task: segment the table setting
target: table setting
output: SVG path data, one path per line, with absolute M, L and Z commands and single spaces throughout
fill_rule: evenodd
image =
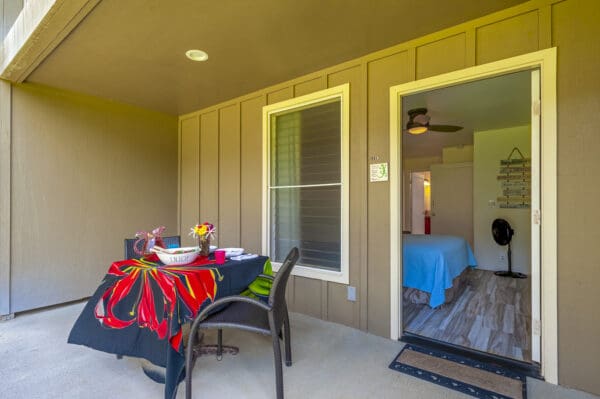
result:
M 209 222 L 192 227 L 192 234 L 199 242 L 199 246 L 170 248 L 163 247 L 159 229 L 155 229 L 151 239 L 148 235 L 133 247 L 138 257 L 113 262 L 96 290 L 75 322 L 68 339 L 69 343 L 81 345 L 120 356 L 130 356 L 145 359 L 155 365 L 165 368 L 165 399 L 175 398 L 178 384 L 185 377 L 183 325 L 190 322 L 204 307 L 218 299 L 232 295 L 246 295 L 256 297 L 255 292 L 268 293 L 268 281 L 265 287 L 265 278 L 272 275 L 271 263 L 268 257 L 244 253 L 244 248 L 218 248 L 209 244 L 214 237 L 215 229 Z M 147 244 L 153 238 L 152 246 Z

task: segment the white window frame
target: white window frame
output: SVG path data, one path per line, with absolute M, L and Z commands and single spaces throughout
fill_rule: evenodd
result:
M 341 121 L 341 221 L 340 236 L 341 248 L 340 271 L 335 271 L 297 264 L 294 268 L 292 274 L 298 276 L 345 284 L 349 284 L 349 158 L 349 134 L 350 130 L 349 83 L 269 105 L 263 107 L 263 165 L 262 196 L 262 253 L 270 254 L 270 181 L 270 140 L 271 120 L 273 115 L 287 112 L 297 108 L 302 108 L 332 99 L 340 99 Z M 279 270 L 281 263 L 271 262 L 275 271 Z

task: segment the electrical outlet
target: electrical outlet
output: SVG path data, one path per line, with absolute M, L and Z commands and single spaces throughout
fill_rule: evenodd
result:
M 356 301 L 356 287 L 350 286 L 348 286 L 347 289 L 347 297 L 348 301 Z
M 499 255 L 499 261 L 501 262 L 505 262 L 506 260 L 506 254 L 502 253 L 500 254 Z

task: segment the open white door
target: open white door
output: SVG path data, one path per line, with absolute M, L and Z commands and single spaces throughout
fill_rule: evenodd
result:
M 411 175 L 411 234 L 425 234 L 425 229 L 424 216 L 425 212 L 424 195 L 424 177 L 423 173 L 413 172 Z
M 540 256 L 541 252 L 540 243 L 540 156 L 540 111 L 541 107 L 540 86 L 540 72 L 538 68 L 531 71 L 531 186 L 531 295 L 532 317 L 532 361 L 540 363 L 541 357 L 541 308 L 540 304 L 541 300 L 541 272 Z

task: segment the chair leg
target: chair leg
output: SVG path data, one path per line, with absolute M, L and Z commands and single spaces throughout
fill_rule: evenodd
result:
M 276 379 L 276 399 L 283 399 L 284 395 L 283 382 L 282 361 L 281 356 L 281 350 L 280 346 L 279 337 L 273 332 L 272 337 L 274 354 L 274 358 Z
M 288 367 L 292 365 L 291 343 L 290 338 L 290 328 L 289 317 L 286 309 L 284 316 L 284 320 L 283 325 L 284 332 L 285 358 L 286 366 Z
M 195 341 L 193 335 L 197 333 L 198 330 L 194 328 L 194 323 L 191 328 L 187 346 L 185 349 L 186 356 L 185 357 L 185 399 L 192 399 L 192 371 L 195 363 L 194 348 Z
M 222 360 L 223 355 L 222 334 L 222 329 L 218 329 L 217 346 L 217 351 L 216 355 L 218 361 Z

